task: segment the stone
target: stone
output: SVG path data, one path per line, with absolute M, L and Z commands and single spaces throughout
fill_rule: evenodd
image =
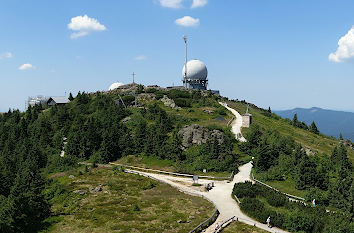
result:
M 197 124 L 191 124 L 193 125 L 186 126 L 179 131 L 179 134 L 182 138 L 182 143 L 183 149 L 187 149 L 188 148 L 194 144 L 199 145 L 206 143 L 209 139 L 211 139 L 215 137 L 218 141 L 219 145 L 220 144 L 224 142 L 224 135 L 222 131 L 218 130 L 213 130 L 211 131 L 207 128 Z
M 102 190 L 102 185 L 101 184 L 95 188 L 96 193 L 97 192 L 101 192 Z
M 161 97 L 161 101 L 165 104 L 164 105 L 173 109 L 182 109 L 175 104 L 174 100 L 173 100 L 169 98 L 165 95 L 164 95 L 162 99 Z
M 69 178 L 72 179 L 74 178 L 74 175 L 69 175 Z
M 84 195 L 88 192 L 84 190 L 76 190 L 72 192 L 82 195 Z
M 131 117 L 127 116 L 129 117 L 125 117 L 122 121 L 123 124 L 124 122 L 124 124 L 129 122 L 131 119 Z
M 208 114 L 213 114 L 214 112 L 214 111 L 206 109 L 202 111 Z

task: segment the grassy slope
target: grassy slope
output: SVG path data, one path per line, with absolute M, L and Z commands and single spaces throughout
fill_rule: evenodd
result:
M 67 173 L 65 176 L 54 178 L 60 182 L 70 194 L 67 198 L 59 198 L 53 199 L 53 211 L 60 217 L 54 217 L 50 220 L 57 223 L 51 225 L 47 232 L 188 232 L 211 215 L 214 210 L 212 204 L 201 198 L 187 195 L 182 193 L 168 185 L 156 182 L 144 177 L 120 172 L 115 174 L 111 169 L 93 169 L 85 173 L 81 167 L 82 175 L 76 174 L 75 178 L 69 179 Z M 90 187 L 95 188 L 100 184 L 102 184 L 102 192 L 89 192 Z M 71 193 L 75 190 L 86 190 L 88 194 L 82 195 Z M 134 211 L 134 205 L 139 205 L 140 211 Z M 61 215 L 58 213 L 67 213 L 67 215 Z M 179 220 L 183 221 L 180 223 L 176 222 Z
M 198 124 L 207 127 L 211 127 L 215 126 L 223 129 L 229 132 L 230 128 L 227 124 L 232 119 L 233 115 L 228 111 L 226 111 L 226 115 L 221 115 L 217 113 L 219 105 L 222 108 L 216 100 L 210 99 L 214 106 L 204 107 L 198 106 L 196 104 L 189 108 L 183 108 L 178 110 L 167 107 L 160 101 L 155 101 L 162 108 L 171 116 L 178 120 L 182 127 L 193 124 Z M 115 162 L 119 163 L 134 166 L 138 166 L 146 168 L 169 171 L 175 171 L 174 166 L 174 162 L 169 160 L 163 160 L 155 157 L 139 156 L 135 156 L 130 156 L 124 157 Z M 227 172 L 208 172 L 206 173 L 196 172 L 196 174 L 203 175 L 215 176 L 220 177 L 227 177 L 231 174 Z M 132 118 L 137 117 L 137 109 L 131 108 L 133 113 Z M 150 104 L 154 102 L 154 101 L 149 101 L 144 104 Z M 204 112 L 205 110 L 213 111 L 211 113 Z M 242 157 L 241 159 L 247 160 L 249 158 Z M 218 117 L 225 119 L 223 120 L 217 119 Z M 235 148 L 237 154 L 238 153 L 237 148 Z
M 222 231 L 224 233 L 265 233 L 268 231 L 265 231 L 256 227 L 252 226 L 239 222 L 233 222 Z
M 283 119 L 279 120 L 272 118 L 264 116 L 260 111 L 256 109 L 250 108 L 249 111 L 253 116 L 253 122 L 258 124 L 263 127 L 269 129 L 274 129 L 278 131 L 283 135 L 292 137 L 295 141 L 314 152 L 325 153 L 329 155 L 335 146 L 339 146 L 339 140 L 323 135 L 317 135 L 305 130 L 294 127 L 289 124 Z M 294 189 L 294 184 L 291 180 L 283 181 L 272 181 L 266 182 L 284 192 L 290 193 L 294 195 L 298 195 L 303 196 L 305 192 Z M 246 111 L 246 104 L 238 102 L 234 102 L 228 101 L 229 106 L 237 110 L 240 114 L 244 114 Z M 350 160 L 354 163 L 354 150 L 348 150 L 348 155 Z M 247 133 L 247 129 L 242 129 L 243 133 Z
M 297 142 L 301 144 L 305 147 L 310 149 L 315 152 L 324 153 L 329 155 L 335 146 L 339 146 L 339 140 L 323 135 L 317 135 L 305 130 L 293 127 L 284 120 L 278 120 L 262 115 L 258 110 L 250 108 L 249 111 L 253 116 L 253 121 L 258 124 L 265 128 L 278 130 L 281 134 L 287 136 L 291 136 Z M 241 103 L 229 102 L 230 106 L 234 108 L 242 114 L 246 112 L 246 105 Z M 354 150 L 348 150 L 348 155 L 351 161 L 354 162 Z

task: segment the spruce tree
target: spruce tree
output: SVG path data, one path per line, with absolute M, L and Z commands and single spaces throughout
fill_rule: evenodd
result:
M 50 212 L 50 206 L 46 200 L 43 193 L 44 187 L 44 180 L 39 173 L 38 160 L 34 154 L 31 154 L 25 162 L 21 163 L 21 167 L 18 172 L 9 196 L 8 197 L 8 203 L 11 207 L 11 212 L 12 225 L 15 232 L 36 232 L 43 220 L 49 216 Z
M 297 113 L 295 113 L 292 121 L 292 125 L 296 127 L 298 127 L 299 123 L 298 120 Z
M 310 126 L 309 128 L 310 132 L 317 134 L 319 134 L 319 131 L 314 121 L 313 121 Z
M 74 98 L 71 92 L 70 93 L 68 98 L 71 102 L 72 100 L 73 102 Z

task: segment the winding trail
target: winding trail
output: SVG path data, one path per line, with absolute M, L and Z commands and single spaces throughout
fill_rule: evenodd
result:
M 217 226 L 223 222 L 235 216 L 240 221 L 250 225 L 254 225 L 259 228 L 269 232 L 288 233 L 288 232 L 275 227 L 269 228 L 266 224 L 262 224 L 242 213 L 238 204 L 232 197 L 232 191 L 235 183 L 239 183 L 251 180 L 250 177 L 252 166 L 252 161 L 239 167 L 239 171 L 231 182 L 225 181 L 214 181 L 199 178 L 198 183 L 203 185 L 212 182 L 214 182 L 214 186 L 210 191 L 206 192 L 200 187 L 192 186 L 193 181 L 191 178 L 171 176 L 170 175 L 153 173 L 129 169 L 126 169 L 127 172 L 143 175 L 160 181 L 169 184 L 183 192 L 193 195 L 203 196 L 214 204 L 220 213 L 214 224 L 213 224 L 204 231 L 206 233 L 213 233 Z M 242 116 L 235 110 L 227 106 L 227 103 L 220 103 L 234 114 L 236 118 L 232 125 L 232 131 L 238 140 L 245 143 L 246 139 L 241 135 L 242 120 Z
M 266 224 L 262 224 L 242 213 L 237 203 L 231 196 L 232 190 L 235 183 L 245 182 L 250 180 L 250 174 L 252 166 L 252 162 L 250 162 L 239 167 L 239 171 L 234 177 L 233 182 L 221 181 L 213 181 L 215 187 L 208 192 L 203 191 L 200 187 L 192 186 L 193 181 L 191 178 L 177 177 L 163 174 L 159 174 L 139 171 L 137 170 L 126 169 L 126 172 L 138 174 L 166 183 L 176 188 L 185 193 L 204 197 L 213 203 L 216 207 L 219 210 L 220 214 L 214 224 L 213 224 L 203 232 L 212 233 L 218 225 L 234 216 L 236 216 L 240 221 L 250 225 L 256 224 L 256 227 L 260 228 L 267 231 L 272 232 L 286 233 L 287 232 L 274 227 L 269 229 Z M 198 183 L 203 185 L 211 182 L 211 180 L 199 179 Z
M 232 122 L 232 128 L 231 130 L 234 134 L 236 138 L 237 139 L 242 142 L 246 142 L 246 140 L 242 135 L 241 131 L 242 123 L 242 116 L 234 109 L 229 107 L 226 103 L 222 102 L 219 102 L 219 104 L 220 104 L 230 111 L 236 118 L 237 119 Z

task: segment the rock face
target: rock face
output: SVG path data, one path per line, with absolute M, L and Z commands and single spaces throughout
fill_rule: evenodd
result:
M 174 109 L 182 109 L 176 105 L 174 101 L 175 100 L 173 100 L 169 98 L 168 98 L 165 94 L 161 100 L 164 104 L 165 106 L 170 107 Z
M 220 144 L 224 142 L 224 133 L 219 130 L 213 130 L 211 131 L 205 127 L 202 126 L 197 124 L 191 124 L 193 125 L 186 126 L 179 131 L 179 134 L 183 139 L 182 143 L 183 149 L 186 149 L 194 144 L 199 145 L 200 145 L 207 142 L 208 140 L 214 138 L 215 136 L 219 143 Z

